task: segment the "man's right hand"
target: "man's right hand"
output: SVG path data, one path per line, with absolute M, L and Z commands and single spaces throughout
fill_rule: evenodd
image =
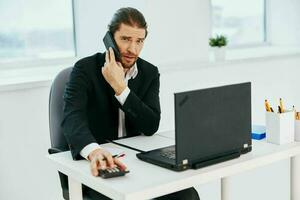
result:
M 98 170 L 101 169 L 111 168 L 117 166 L 122 170 L 126 170 L 126 166 L 117 158 L 113 158 L 111 154 L 112 153 L 110 153 L 104 149 L 96 149 L 89 154 L 88 158 L 91 162 L 91 169 L 92 175 L 97 176 L 98 176 Z

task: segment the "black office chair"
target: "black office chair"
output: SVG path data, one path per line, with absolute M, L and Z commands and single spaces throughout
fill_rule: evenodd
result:
M 51 148 L 48 149 L 48 153 L 51 154 L 70 150 L 67 143 L 62 130 L 61 123 L 63 119 L 63 106 L 64 104 L 63 97 L 65 86 L 69 78 L 69 76 L 72 70 L 72 66 L 61 71 L 55 78 L 51 86 L 49 98 L 49 124 L 50 132 Z M 59 176 L 61 184 L 63 197 L 65 200 L 69 200 L 69 195 L 68 178 L 64 173 L 59 172 Z M 83 199 L 86 200 L 91 200 L 85 193 L 83 188 Z
M 61 71 L 55 78 L 51 86 L 49 98 L 49 126 L 50 132 L 51 148 L 48 149 L 48 153 L 51 154 L 65 151 L 69 150 L 69 148 L 62 131 L 61 124 L 63 117 L 63 99 L 64 89 L 67 81 L 68 81 L 72 66 Z M 59 171 L 59 175 L 62 189 L 63 199 L 69 200 L 69 195 L 68 180 L 67 176 L 60 172 Z

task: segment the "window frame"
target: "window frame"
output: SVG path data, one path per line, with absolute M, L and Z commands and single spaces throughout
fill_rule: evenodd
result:
M 263 20 L 263 41 L 261 42 L 247 43 L 239 45 L 231 45 L 226 47 L 226 48 L 231 49 L 237 49 L 252 48 L 259 47 L 270 46 L 271 45 L 269 41 L 268 40 L 268 35 L 269 31 L 268 31 L 267 10 L 268 12 L 267 5 L 267 0 L 263 0 Z M 213 6 L 212 1 L 214 0 L 210 0 L 210 12 L 211 26 L 210 37 L 213 37 L 212 32 L 213 34 Z

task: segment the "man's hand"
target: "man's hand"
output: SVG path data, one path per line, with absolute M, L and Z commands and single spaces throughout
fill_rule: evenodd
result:
M 126 88 L 126 84 L 124 80 L 124 74 L 125 76 L 124 70 L 121 63 L 115 61 L 115 56 L 112 48 L 109 48 L 109 51 L 106 52 L 106 56 L 105 58 L 106 62 L 104 66 L 103 68 L 102 66 L 102 73 L 105 79 L 111 86 L 114 90 L 116 94 L 116 95 L 120 95 L 124 90 Z
M 94 176 L 98 176 L 98 170 L 101 169 L 111 168 L 117 166 L 122 170 L 126 170 L 126 166 L 117 158 L 113 158 L 111 154 L 107 151 L 103 149 L 96 149 L 89 154 L 88 158 L 91 162 L 91 171 Z

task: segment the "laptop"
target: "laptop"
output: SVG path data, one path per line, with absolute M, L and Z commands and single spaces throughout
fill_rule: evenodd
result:
M 149 151 L 138 153 L 137 157 L 142 160 L 162 167 L 177 171 L 181 171 L 192 168 L 196 169 L 239 157 L 239 155 L 252 151 L 251 130 L 251 82 L 243 83 L 190 91 L 182 92 L 174 94 L 175 116 L 175 145 Z

